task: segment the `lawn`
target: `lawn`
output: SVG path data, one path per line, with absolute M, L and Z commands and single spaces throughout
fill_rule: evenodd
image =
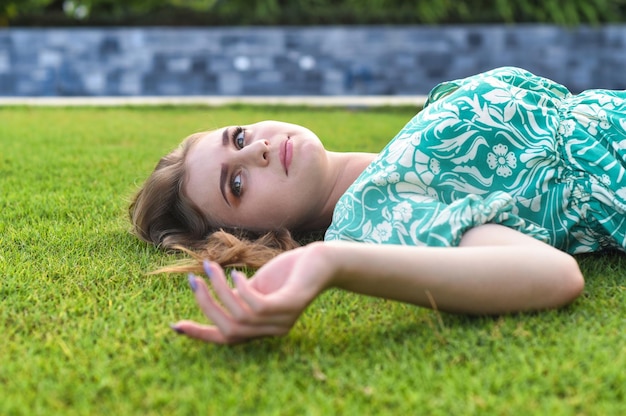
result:
M 0 415 L 183 414 L 222 415 L 259 414 L 280 415 L 377 414 L 471 415 L 476 414 L 626 415 L 626 258 L 619 254 L 599 254 L 579 258 L 588 282 L 583 296 L 567 308 L 546 313 L 474 318 L 443 313 L 330 290 L 315 301 L 288 336 L 231 347 L 208 345 L 176 335 L 167 325 L 182 318 L 202 320 L 183 275 L 147 275 L 150 271 L 175 260 L 130 236 L 126 209 L 131 196 L 159 158 L 190 132 L 269 118 L 304 124 L 317 132 L 329 149 L 378 151 L 414 112 L 410 109 L 320 109 L 240 106 L 221 108 L 193 107 L 100 108 L 0 108 Z

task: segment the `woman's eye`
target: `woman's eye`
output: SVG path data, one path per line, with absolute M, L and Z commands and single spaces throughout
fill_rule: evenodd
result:
M 245 145 L 245 131 L 242 127 L 238 127 L 235 131 L 233 135 L 233 140 L 234 144 L 238 149 L 242 149 Z
M 234 175 L 231 181 L 231 191 L 234 196 L 239 197 L 241 196 L 242 192 L 242 180 L 240 172 L 239 174 Z

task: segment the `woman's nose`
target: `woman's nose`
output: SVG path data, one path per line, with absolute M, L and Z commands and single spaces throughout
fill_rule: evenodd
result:
M 269 161 L 269 142 L 266 140 L 257 140 L 244 147 L 244 148 L 238 152 L 249 162 L 255 164 L 259 166 L 264 166 L 268 165 Z

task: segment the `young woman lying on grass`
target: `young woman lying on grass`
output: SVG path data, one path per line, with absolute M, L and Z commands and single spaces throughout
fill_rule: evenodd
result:
M 259 337 L 286 334 L 306 307 L 324 290 L 332 287 L 441 310 L 469 314 L 497 314 L 562 307 L 576 298 L 583 291 L 584 279 L 572 254 L 611 248 L 626 249 L 626 91 L 589 90 L 574 96 L 564 86 L 517 68 L 500 68 L 474 76 L 441 84 L 432 90 L 425 106 L 379 154 L 327 152 L 314 132 L 300 126 L 273 121 L 194 134 L 160 162 L 129 208 L 137 236 L 166 249 L 184 248 L 198 260 L 205 259 L 204 269 L 214 290 L 214 296 L 203 279 L 190 274 L 189 282 L 200 307 L 213 326 L 183 320 L 172 326 L 178 333 L 213 343 L 236 343 Z M 289 232 L 326 229 L 324 240 L 299 247 Z M 249 280 L 238 271 L 231 274 L 235 288 L 230 287 L 220 265 L 261 267 Z

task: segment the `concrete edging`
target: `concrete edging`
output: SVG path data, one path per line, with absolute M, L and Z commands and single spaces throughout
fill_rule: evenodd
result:
M 149 97 L 136 96 L 138 97 L 0 97 L 0 106 L 40 106 L 63 107 L 90 106 L 149 106 L 172 105 L 197 105 L 213 107 L 237 104 L 262 105 L 328 107 L 373 107 L 396 106 L 411 106 L 420 107 L 424 105 L 427 96 L 183 96 Z

